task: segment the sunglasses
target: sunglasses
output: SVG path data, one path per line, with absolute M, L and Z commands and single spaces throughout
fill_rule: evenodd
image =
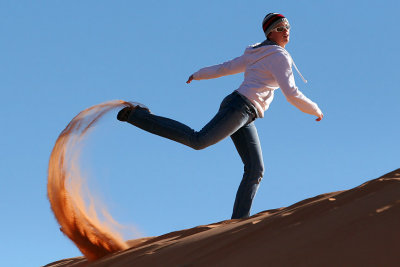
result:
M 285 29 L 290 30 L 290 25 L 284 25 L 286 26 L 282 26 L 272 29 L 271 32 L 283 32 Z

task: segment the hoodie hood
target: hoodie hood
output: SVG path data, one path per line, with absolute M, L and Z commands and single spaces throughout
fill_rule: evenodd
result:
M 262 59 L 275 53 L 282 52 L 288 54 L 286 50 L 280 46 L 275 42 L 267 39 L 261 43 L 258 43 L 250 46 L 246 48 L 245 53 L 244 53 L 248 60 L 248 64 L 251 65 Z
M 260 43 L 255 44 L 250 46 L 250 47 L 255 49 L 256 48 L 257 48 L 268 45 L 278 45 L 277 43 L 271 40 L 267 39 L 266 40 Z

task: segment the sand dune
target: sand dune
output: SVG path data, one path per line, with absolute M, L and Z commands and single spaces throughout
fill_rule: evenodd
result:
M 367 182 L 350 190 L 328 193 L 304 200 L 288 207 L 261 212 L 245 220 L 229 220 L 170 233 L 160 236 L 128 241 L 129 249 L 112 254 L 90 264 L 82 257 L 59 261 L 46 266 L 154 266 L 400 266 L 400 168 L 379 178 Z

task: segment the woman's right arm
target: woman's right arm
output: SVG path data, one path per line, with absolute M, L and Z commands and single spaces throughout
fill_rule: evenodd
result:
M 239 56 L 241 57 L 238 57 L 228 61 L 221 64 L 216 65 L 203 68 L 191 75 L 188 80 L 187 83 L 189 83 L 193 80 L 198 80 L 218 78 L 223 76 L 235 74 L 240 73 L 245 71 L 246 65 L 245 57 L 243 56 Z

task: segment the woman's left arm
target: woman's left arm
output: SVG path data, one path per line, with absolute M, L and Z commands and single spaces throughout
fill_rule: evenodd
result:
M 317 104 L 312 101 L 303 94 L 296 86 L 291 66 L 291 62 L 289 58 L 281 54 L 275 54 L 276 59 L 274 62 L 273 74 L 281 90 L 285 96 L 288 102 L 296 107 L 303 112 L 306 113 L 317 116 L 317 121 L 319 121 L 323 118 L 323 114 Z

